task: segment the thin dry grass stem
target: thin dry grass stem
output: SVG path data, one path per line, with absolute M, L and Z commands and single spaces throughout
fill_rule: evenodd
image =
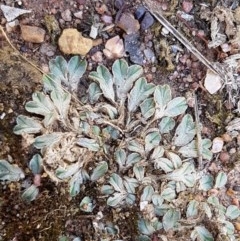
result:
M 199 115 L 198 107 L 197 96 L 195 92 L 194 94 L 195 103 L 194 107 L 195 119 L 196 128 L 197 142 L 197 146 L 198 162 L 198 167 L 199 171 L 203 169 L 203 161 L 202 148 L 202 144 L 201 129 L 201 125 Z
M 51 80 L 57 85 L 61 88 L 66 92 L 70 94 L 71 96 L 78 104 L 83 105 L 78 99 L 65 88 L 60 84 L 55 81 L 51 76 L 47 74 L 39 67 L 29 60 L 19 52 L 16 48 L 11 42 L 4 30 L 2 26 L 0 24 L 0 29 L 2 33 L 2 34 L 6 40 L 7 42 L 11 47 L 20 57 L 34 68 Z

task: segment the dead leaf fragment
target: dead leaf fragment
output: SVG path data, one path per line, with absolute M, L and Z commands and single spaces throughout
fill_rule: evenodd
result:
M 105 45 L 105 49 L 103 51 L 104 55 L 109 59 L 120 58 L 124 56 L 125 51 L 124 50 L 124 46 L 123 41 L 118 35 L 108 40 Z
M 214 73 L 210 70 L 207 70 L 207 72 L 204 84 L 205 88 L 209 91 L 210 94 L 213 94 L 217 92 L 222 86 L 221 80 L 220 76 Z
M 5 5 L 1 5 L 0 7 L 2 11 L 5 18 L 6 18 L 8 22 L 12 21 L 18 17 L 19 16 L 27 13 L 31 13 L 32 12 L 31 10 L 27 10 L 18 8 L 12 7 Z
M 78 54 L 84 56 L 89 52 L 93 45 L 93 41 L 91 39 L 83 37 L 82 34 L 76 29 L 70 28 L 68 29 L 64 29 L 58 41 L 58 44 L 61 51 L 66 54 Z

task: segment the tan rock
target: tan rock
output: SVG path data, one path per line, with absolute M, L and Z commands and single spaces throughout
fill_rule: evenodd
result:
M 91 39 L 83 37 L 82 34 L 76 29 L 71 28 L 67 29 L 64 29 L 58 41 L 58 44 L 61 51 L 66 54 L 77 54 L 85 56 L 90 50 L 91 49 L 93 45 L 93 41 Z
M 44 40 L 45 35 L 46 31 L 43 29 L 39 27 L 26 25 L 21 25 L 21 36 L 24 41 L 35 43 L 42 43 Z

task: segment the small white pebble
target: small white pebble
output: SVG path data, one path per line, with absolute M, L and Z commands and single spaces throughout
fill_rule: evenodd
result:
M 210 94 L 213 94 L 217 92 L 222 86 L 222 84 L 220 76 L 214 73 L 209 70 L 208 69 L 207 73 L 204 83 L 205 88 L 207 89 Z
M 221 45 L 222 51 L 226 53 L 227 52 L 231 51 L 231 46 L 229 44 L 225 43 Z
M 103 61 L 103 55 L 101 51 L 98 51 L 92 55 L 91 58 L 93 61 L 100 63 Z
M 0 116 L 1 121 L 2 120 L 2 118 L 3 120 L 6 115 L 6 113 L 4 111 Z
M 67 9 L 61 13 L 61 16 L 64 21 L 68 22 L 72 21 L 71 11 L 68 9 Z
M 221 152 L 224 144 L 223 138 L 219 137 L 217 137 L 213 139 L 212 150 L 213 153 L 217 153 Z
M 163 36 L 164 35 L 168 35 L 169 33 L 169 31 L 164 27 L 163 27 L 161 32 Z
M 74 15 L 76 18 L 81 19 L 83 18 L 83 11 L 77 11 L 79 12 L 75 12 Z
M 231 148 L 229 151 L 229 153 L 230 155 L 236 153 L 236 148 Z

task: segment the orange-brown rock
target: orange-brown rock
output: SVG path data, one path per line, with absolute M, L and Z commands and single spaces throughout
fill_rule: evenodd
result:
M 27 42 L 38 43 L 42 43 L 44 40 L 45 35 L 46 31 L 43 29 L 39 27 L 26 25 L 21 25 L 21 36 L 23 40 Z

